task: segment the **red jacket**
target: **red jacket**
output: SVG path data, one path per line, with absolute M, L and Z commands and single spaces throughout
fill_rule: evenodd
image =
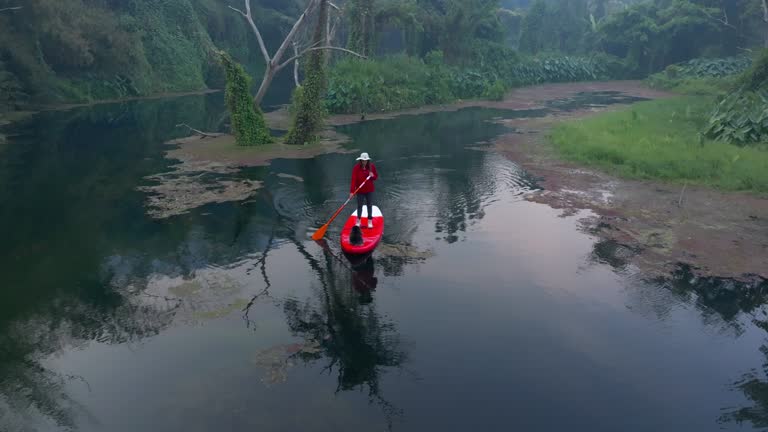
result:
M 378 175 L 374 164 L 369 161 L 367 170 L 363 168 L 360 163 L 355 163 L 352 173 L 350 193 L 354 193 L 370 174 L 372 174 L 372 179 L 365 183 L 358 193 L 367 193 L 374 192 L 374 181 L 378 179 Z

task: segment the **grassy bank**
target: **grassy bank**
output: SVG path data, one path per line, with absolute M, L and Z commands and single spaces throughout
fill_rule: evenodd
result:
M 625 111 L 608 113 L 584 120 L 568 122 L 555 127 L 551 134 L 551 140 L 558 152 L 566 159 L 596 167 L 621 176 L 640 179 L 653 179 L 706 185 L 726 190 L 768 193 L 768 148 L 766 144 L 749 147 L 742 147 L 706 139 L 700 134 L 708 118 L 713 103 L 713 98 L 701 96 L 689 96 L 672 99 L 652 101 L 640 103 Z

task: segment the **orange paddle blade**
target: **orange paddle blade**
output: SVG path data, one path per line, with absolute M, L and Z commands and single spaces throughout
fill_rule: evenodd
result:
M 334 214 L 328 222 L 314 233 L 312 237 L 313 241 L 318 241 L 322 239 L 325 235 L 328 229 L 330 224 L 335 220 L 340 213 L 349 202 L 352 197 L 351 195 Z M 363 186 L 370 178 L 370 175 L 355 191 L 352 195 L 356 195 Z
M 325 235 L 327 231 L 329 224 L 326 224 L 320 228 L 313 234 L 312 238 L 314 241 L 318 241 L 322 239 Z

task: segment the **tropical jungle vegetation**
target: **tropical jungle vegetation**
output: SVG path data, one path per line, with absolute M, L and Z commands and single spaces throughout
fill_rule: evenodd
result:
M 764 139 L 762 105 L 765 97 L 760 71 L 752 74 L 758 82 L 736 81 L 734 77 L 750 66 L 759 48 L 768 45 L 768 7 L 765 0 L 347 0 L 333 3 L 323 0 L 29 0 L 20 4 L 11 0 L 0 0 L 0 108 L 10 110 L 51 103 L 80 102 L 225 87 L 227 76 L 218 52 L 226 51 L 234 63 L 241 63 L 253 84 L 256 117 L 274 79 L 292 69 L 296 87 L 293 130 L 305 130 L 291 142 L 311 142 L 325 114 L 384 111 L 471 98 L 499 99 L 511 88 L 538 83 L 652 77 L 648 82 L 669 89 L 699 94 L 739 87 L 729 97 L 718 100 L 704 136 L 743 144 Z

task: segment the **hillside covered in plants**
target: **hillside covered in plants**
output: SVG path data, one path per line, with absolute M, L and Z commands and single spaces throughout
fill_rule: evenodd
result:
M 722 57 L 743 54 L 743 50 L 763 42 L 767 31 L 760 0 L 659 0 L 637 1 L 607 0 L 348 0 L 335 3 L 339 15 L 332 31 L 337 43 L 364 54 L 369 61 L 363 62 L 332 54 L 327 107 L 334 112 L 392 109 L 471 97 L 498 98 L 508 88 L 537 83 L 639 77 L 661 70 L 668 65 L 698 57 Z M 242 0 L 0 0 L 0 105 L 6 110 L 39 103 L 78 102 L 224 87 L 224 73 L 213 52 L 224 49 L 256 79 L 263 73 L 265 63 L 249 24 L 229 6 L 243 8 Z M 253 15 L 267 46 L 276 46 L 284 38 L 307 3 L 301 0 L 251 0 Z
M 0 32 L 0 109 L 13 109 L 31 103 L 81 102 L 171 92 L 195 91 L 207 88 L 224 88 L 224 73 L 213 53 L 216 48 L 228 51 L 253 74 L 258 75 L 263 69 L 263 60 L 247 23 L 227 6 L 243 7 L 240 0 L 28 0 L 22 1 L 0 0 Z M 277 39 L 292 23 L 302 6 L 298 0 L 259 0 L 253 2 L 256 14 L 267 42 Z

